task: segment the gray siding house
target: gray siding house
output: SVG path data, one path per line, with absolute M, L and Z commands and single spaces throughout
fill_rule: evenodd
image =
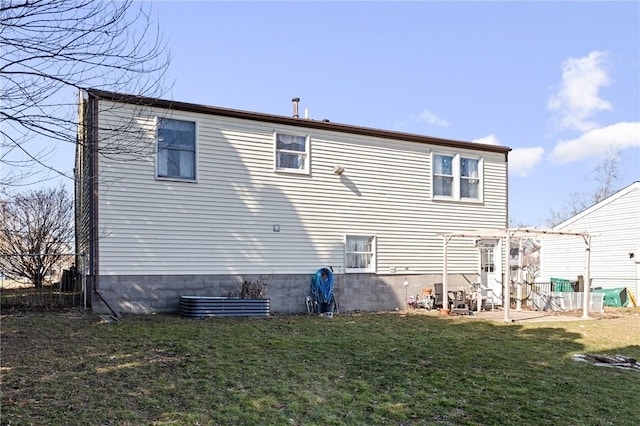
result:
M 312 275 L 322 266 L 334 269 L 335 295 L 341 311 L 403 309 L 409 296 L 442 281 L 443 243 L 439 233 L 461 230 L 506 228 L 507 224 L 507 181 L 509 148 L 340 124 L 321 120 L 265 114 L 91 90 L 80 92 L 78 139 L 76 158 L 76 209 L 77 251 L 85 254 L 84 271 L 88 278 L 92 310 L 137 313 L 175 311 L 181 295 L 224 296 L 238 289 L 244 280 L 266 283 L 272 313 L 304 312 Z M 481 273 L 481 257 L 473 240 L 460 239 L 449 245 L 448 276 L 449 288 L 479 281 Z M 500 253 L 493 257 L 500 264 Z M 502 270 L 498 263 L 492 271 Z

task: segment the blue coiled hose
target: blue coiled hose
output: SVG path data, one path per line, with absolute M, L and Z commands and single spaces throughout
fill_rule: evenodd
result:
M 311 293 L 317 303 L 330 303 L 333 295 L 333 272 L 328 268 L 321 268 L 313 275 L 311 285 Z

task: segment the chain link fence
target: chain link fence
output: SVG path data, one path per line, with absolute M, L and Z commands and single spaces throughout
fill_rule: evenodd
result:
M 51 309 L 67 307 L 86 307 L 85 291 L 86 282 L 83 276 L 77 272 L 76 261 L 84 262 L 84 255 L 55 253 L 46 255 L 60 257 L 54 266 L 50 268 L 42 278 L 41 284 L 36 286 L 29 278 L 22 276 L 9 276 L 0 269 L 0 309 L 4 310 L 29 309 Z M 39 256 L 32 254 L 11 255 L 14 257 Z

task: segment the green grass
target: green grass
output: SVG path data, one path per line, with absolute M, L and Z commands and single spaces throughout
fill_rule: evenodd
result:
M 571 360 L 572 353 L 610 353 L 640 358 L 640 309 L 625 309 L 598 320 L 520 324 L 489 323 L 468 318 L 389 314 L 340 315 L 330 319 L 314 316 L 278 316 L 267 319 L 221 319 L 191 320 L 169 315 L 128 316 L 113 324 L 83 312 L 11 314 L 1 320 L 2 424 L 21 425 L 360 425 L 637 425 L 640 418 L 640 372 L 600 367 Z

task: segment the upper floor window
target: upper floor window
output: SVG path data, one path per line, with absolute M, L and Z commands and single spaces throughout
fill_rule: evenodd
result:
M 479 199 L 479 186 L 480 182 L 479 177 L 479 160 L 475 159 L 460 157 L 460 198 Z
M 285 171 L 309 173 L 309 136 L 294 135 L 281 133 L 275 133 L 275 169 L 279 171 Z
M 453 171 L 453 156 L 439 155 L 433 155 L 433 196 L 453 196 L 453 191 L 454 178 Z
M 375 254 L 376 250 L 375 240 L 375 236 L 363 236 L 347 235 L 345 239 L 345 272 L 375 272 L 376 270 Z
M 478 158 L 465 157 L 458 154 L 453 155 L 439 154 L 433 154 L 432 173 L 432 194 L 433 198 L 461 200 L 482 201 L 482 160 Z
M 163 118 L 158 119 L 157 140 L 157 177 L 162 178 L 171 178 L 189 180 L 195 180 L 196 176 L 196 127 L 195 122 Z

